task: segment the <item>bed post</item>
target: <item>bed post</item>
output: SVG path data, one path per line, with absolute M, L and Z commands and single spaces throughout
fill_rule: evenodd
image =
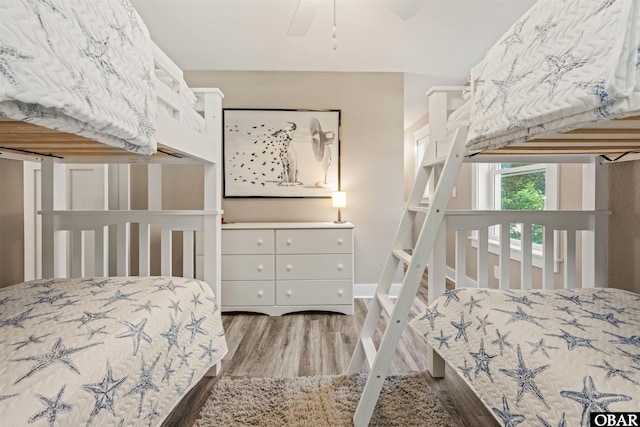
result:
M 222 165 L 222 92 L 216 89 L 204 92 L 204 115 L 207 127 L 208 133 L 212 137 L 215 153 L 215 163 L 204 163 L 204 224 L 203 229 L 204 259 L 203 263 L 204 273 L 204 280 L 213 288 L 219 309 L 221 308 L 221 217 L 222 177 L 221 173 Z M 207 376 L 219 375 L 221 368 L 221 362 L 219 362 L 207 372 Z
M 608 220 L 606 215 L 600 215 L 596 213 L 593 223 L 593 229 L 583 232 L 582 271 L 582 287 L 607 287 L 607 274 Z M 600 157 L 592 156 L 591 161 L 583 165 L 582 188 L 582 210 L 607 211 L 607 196 L 606 169 Z
M 65 172 L 64 165 L 57 163 L 53 157 L 45 157 L 42 162 L 41 181 L 42 238 L 42 278 L 67 277 L 67 246 L 63 237 L 56 227 L 55 218 L 52 211 L 57 210 L 66 209 L 66 193 Z

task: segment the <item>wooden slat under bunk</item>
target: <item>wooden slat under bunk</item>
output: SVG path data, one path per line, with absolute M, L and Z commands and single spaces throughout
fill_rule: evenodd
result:
M 585 153 L 602 154 L 612 158 L 628 153 L 640 153 L 640 116 L 602 121 L 587 127 L 573 130 L 563 133 L 545 137 L 533 139 L 529 141 L 510 145 L 493 151 L 487 151 L 480 154 L 502 155 L 507 154 L 572 154 Z
M 0 117 L 0 150 L 12 151 L 18 153 L 49 157 L 65 158 L 70 157 L 135 157 L 140 155 L 115 147 L 111 146 L 77 135 L 58 131 L 41 126 L 21 121 Z M 182 157 L 170 149 L 159 144 L 157 153 L 152 157 Z

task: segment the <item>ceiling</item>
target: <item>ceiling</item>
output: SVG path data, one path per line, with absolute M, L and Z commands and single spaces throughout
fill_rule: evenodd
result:
M 405 72 L 405 127 L 410 125 L 427 112 L 426 90 L 433 85 L 465 84 L 469 68 L 479 61 L 488 49 L 536 0 L 423 0 L 423 5 L 413 16 L 404 20 L 390 8 L 411 0 L 336 0 L 337 50 L 332 49 L 333 0 L 302 0 L 317 3 L 316 12 L 306 35 L 301 37 L 288 36 L 287 32 L 299 0 L 131 0 L 147 25 L 154 41 L 184 70 L 320 71 Z

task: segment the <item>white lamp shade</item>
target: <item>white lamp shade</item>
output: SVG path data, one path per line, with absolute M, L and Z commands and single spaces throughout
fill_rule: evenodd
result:
M 340 192 L 342 191 L 338 192 L 333 192 L 332 195 L 332 207 L 337 208 L 342 208 L 346 207 L 346 192 Z

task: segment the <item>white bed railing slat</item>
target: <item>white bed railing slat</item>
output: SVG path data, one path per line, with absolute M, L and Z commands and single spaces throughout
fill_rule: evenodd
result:
M 564 287 L 567 289 L 572 289 L 576 288 L 576 229 L 567 229 L 565 236 L 565 253 L 564 276 Z
M 151 268 L 150 265 L 150 224 L 144 223 L 140 223 L 139 226 L 139 276 L 146 276 L 150 275 Z
M 510 261 L 511 257 L 510 244 L 510 222 L 503 222 L 500 226 L 500 249 L 499 262 L 500 268 L 499 289 L 510 289 Z
M 162 228 L 161 233 L 161 275 L 166 276 L 172 276 L 172 232 L 170 229 Z
M 455 281 L 458 287 L 463 287 L 467 286 L 466 275 L 466 255 L 467 235 L 466 231 L 462 230 L 456 230 L 455 255 L 456 262 L 455 267 Z
M 542 287 L 545 289 L 554 289 L 554 258 L 555 254 L 554 247 L 554 237 L 555 233 L 552 227 L 545 225 L 543 233 L 543 278 Z
M 488 241 L 488 228 L 483 226 L 478 232 L 478 263 L 477 270 L 478 274 L 477 285 L 478 288 L 488 288 L 488 256 L 489 252 Z
M 71 257 L 71 277 L 84 277 L 84 264 L 85 260 L 84 253 L 84 231 L 80 230 L 73 230 L 71 233 L 72 244 Z
M 182 276 L 186 278 L 194 278 L 194 268 L 195 264 L 194 251 L 194 236 L 195 232 L 190 230 L 184 230 L 183 233 L 183 271 Z
M 129 276 L 129 228 L 128 224 L 119 224 L 116 226 L 117 240 L 116 244 L 117 246 L 117 253 L 116 270 L 118 276 Z
M 106 241 L 105 238 L 105 227 L 103 226 L 95 229 L 94 232 L 95 239 L 94 243 L 95 245 L 94 260 L 94 276 L 99 277 L 105 276 L 107 268 L 105 255 L 107 252 L 105 246 Z
M 522 225 L 521 240 L 521 249 L 522 253 L 521 268 L 521 289 L 532 289 L 532 223 L 523 223 Z

